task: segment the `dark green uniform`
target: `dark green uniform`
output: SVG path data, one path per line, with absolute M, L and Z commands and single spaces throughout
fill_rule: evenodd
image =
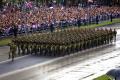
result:
M 12 58 L 12 61 L 14 61 L 14 57 L 16 56 L 17 46 L 13 43 L 11 43 L 7 44 L 10 46 L 9 59 Z

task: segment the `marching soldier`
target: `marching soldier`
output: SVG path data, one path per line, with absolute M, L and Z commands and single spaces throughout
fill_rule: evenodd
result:
M 113 39 L 114 35 L 113 37 L 113 32 L 111 28 L 110 27 L 109 34 L 109 41 L 111 44 Z
M 116 42 L 116 38 L 117 32 L 114 28 L 113 34 L 114 38 L 114 42 Z
M 12 61 L 14 61 L 14 56 L 15 58 L 17 48 L 15 44 L 13 43 L 9 43 L 8 45 L 10 46 L 9 59 L 12 58 Z
M 8 43 L 8 45 L 10 48 L 8 60 L 9 58 L 10 60 L 12 51 L 12 46 L 13 44 L 12 43 Z

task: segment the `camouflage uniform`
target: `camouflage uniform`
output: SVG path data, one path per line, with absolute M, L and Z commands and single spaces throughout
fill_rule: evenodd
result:
M 8 45 L 10 46 L 9 59 L 12 57 L 12 61 L 14 61 L 14 57 L 16 56 L 17 46 L 13 43 L 9 43 Z

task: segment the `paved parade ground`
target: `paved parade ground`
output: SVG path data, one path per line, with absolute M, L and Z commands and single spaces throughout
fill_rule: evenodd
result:
M 3 46 L 5 47 L 0 47 L 0 62 L 7 60 L 8 58 L 9 47 L 7 46 Z
M 43 62 L 47 61 L 51 59 L 50 57 L 44 57 L 36 56 L 28 55 L 30 56 L 26 56 L 16 60 L 14 62 L 8 61 L 0 64 L 0 75 L 5 73 L 9 72 L 20 69 L 34 65 L 40 63 L 45 63 Z M 53 59 L 54 58 L 52 58 L 52 59 Z
M 105 73 L 109 70 L 113 68 L 119 67 L 120 65 L 120 61 L 119 63 L 120 57 L 120 29 L 118 29 L 117 32 L 118 32 L 117 36 L 117 40 L 116 43 L 114 43 L 98 50 L 94 50 L 90 52 L 86 55 L 79 57 L 84 60 L 82 60 L 76 63 L 72 64 L 69 65 L 54 71 L 48 72 L 41 74 L 40 75 L 38 70 L 38 72 L 36 72 L 37 75 L 34 75 L 35 73 L 32 74 L 35 76 L 29 77 L 25 77 L 26 75 L 21 77 L 17 76 L 16 78 L 20 78 L 15 80 L 19 80 L 49 80 L 90 80 L 94 78 L 96 78 L 96 76 L 99 76 Z M 0 47 L 0 75 L 2 74 L 6 74 L 6 73 L 18 70 L 31 66 L 42 63 L 46 62 L 50 60 L 54 59 L 56 58 L 48 57 L 32 56 L 30 55 L 15 59 L 14 63 L 13 61 L 12 63 L 11 60 L 7 60 L 8 56 L 9 47 L 5 46 L 6 47 Z M 119 28 L 120 26 L 120 24 L 116 24 L 109 27 L 114 27 L 112 26 Z M 8 61 L 5 61 L 6 60 Z

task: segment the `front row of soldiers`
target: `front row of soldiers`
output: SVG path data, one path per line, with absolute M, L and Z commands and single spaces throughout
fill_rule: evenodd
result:
M 46 33 L 36 34 L 28 36 L 19 37 L 13 40 L 14 45 L 16 45 L 17 46 L 18 54 L 19 55 L 33 54 L 47 56 L 62 56 L 77 52 L 83 50 L 90 48 L 96 47 L 104 44 L 108 44 L 114 42 L 112 41 L 116 41 L 116 34 L 117 34 L 116 30 L 108 29 L 98 29 L 94 28 L 86 29 L 72 28 L 74 29 L 67 29 L 63 31 L 61 31 L 50 33 Z M 14 54 L 14 51 L 13 52 Z

